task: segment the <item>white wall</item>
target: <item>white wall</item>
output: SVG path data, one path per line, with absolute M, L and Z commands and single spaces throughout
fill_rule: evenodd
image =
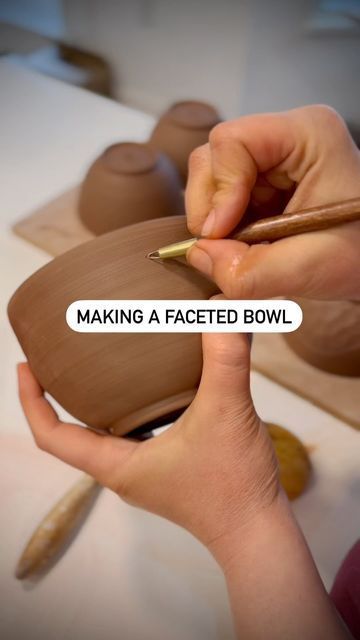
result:
M 159 113 L 175 100 L 189 97 L 207 100 L 219 106 L 226 118 L 255 111 L 278 110 L 313 102 L 325 102 L 335 107 L 347 118 L 360 125 L 360 27 L 330 15 L 329 23 L 318 19 L 321 7 L 340 7 L 346 12 L 352 10 L 360 12 L 360 0 L 7 0 L 1 0 L 0 17 L 47 32 L 46 24 L 54 23 L 68 41 L 103 55 L 112 66 L 115 98 L 150 112 Z
M 63 35 L 64 27 L 62 7 L 62 0 L 0 0 L 0 21 L 23 27 L 35 32 L 48 36 L 57 38 Z
M 316 0 L 63 0 L 68 38 L 105 56 L 113 67 L 115 95 L 126 102 L 157 113 L 174 100 L 189 97 L 200 98 L 217 104 L 227 118 L 243 113 L 267 110 L 277 110 L 312 102 L 326 102 L 338 109 L 344 116 L 360 123 L 360 81 L 359 74 L 360 52 L 359 29 L 313 29 L 314 18 L 325 1 Z
M 315 20 L 316 16 L 322 17 L 318 9 L 327 4 L 311 0 L 303 0 L 292 2 L 288 0 L 273 0 L 269 2 L 261 0 L 252 0 L 250 14 L 250 54 L 245 78 L 241 88 L 241 109 L 243 113 L 290 108 L 308 103 L 320 102 L 330 104 L 342 113 L 344 117 L 360 124 L 360 30 L 354 22 L 351 29 L 351 22 L 336 20 L 336 16 L 330 21 L 327 29 L 321 27 L 321 20 Z M 346 7 L 344 0 L 338 0 L 337 5 Z M 326 17 L 323 13 L 323 21 L 326 25 Z
M 244 76 L 247 45 L 247 12 L 244 3 L 234 0 L 224 0 L 220 3 L 213 0 L 131 0 L 64 0 L 68 39 L 89 48 L 106 57 L 114 71 L 115 96 L 129 103 L 156 113 L 167 107 L 170 102 L 188 97 L 208 100 L 219 105 L 227 116 L 237 115 L 239 107 L 239 80 Z

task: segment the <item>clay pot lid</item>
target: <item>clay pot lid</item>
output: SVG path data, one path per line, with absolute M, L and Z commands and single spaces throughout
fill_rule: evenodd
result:
M 179 102 L 172 105 L 166 115 L 166 117 L 179 127 L 190 129 L 209 129 L 216 125 L 219 121 L 219 115 L 214 107 L 206 103 L 198 101 L 186 101 L 182 102 Z
M 155 150 L 151 149 L 148 145 L 144 144 L 129 142 L 113 144 L 105 150 L 102 156 L 102 160 L 106 167 L 111 171 L 118 174 L 134 175 L 151 172 L 157 163 L 158 155 Z

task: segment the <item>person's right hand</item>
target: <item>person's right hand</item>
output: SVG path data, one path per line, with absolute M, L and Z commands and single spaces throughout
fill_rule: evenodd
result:
M 192 234 L 212 239 L 202 239 L 191 248 L 187 257 L 190 264 L 212 278 L 228 298 L 253 299 L 280 296 L 297 296 L 328 299 L 360 299 L 360 222 L 339 226 L 325 231 L 308 233 L 267 244 L 249 246 L 242 242 L 224 239 L 242 219 L 249 206 L 263 217 L 352 198 L 360 197 L 360 155 L 341 117 L 327 106 L 311 106 L 280 113 L 251 115 L 217 125 L 210 134 L 209 143 L 195 150 L 190 158 L 186 200 L 188 226 Z

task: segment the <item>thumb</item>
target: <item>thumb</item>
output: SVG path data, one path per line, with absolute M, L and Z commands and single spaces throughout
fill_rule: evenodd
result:
M 249 338 L 246 334 L 224 333 L 213 334 L 203 334 L 202 338 L 203 352 L 203 370 L 197 398 L 199 402 L 204 402 L 207 411 L 215 411 L 223 416 L 233 412 L 237 415 L 244 410 L 253 409 L 250 391 L 250 343 Z

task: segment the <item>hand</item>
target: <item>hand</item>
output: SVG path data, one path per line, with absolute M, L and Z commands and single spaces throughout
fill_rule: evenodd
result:
M 207 334 L 203 336 L 204 365 L 200 387 L 192 404 L 171 428 L 154 438 L 141 442 L 99 434 L 78 425 L 60 422 L 54 410 L 43 396 L 43 392 L 27 364 L 19 364 L 19 390 L 22 406 L 38 446 L 66 462 L 88 473 L 128 502 L 176 522 L 190 531 L 215 554 L 220 542 L 237 529 L 247 526 L 250 521 L 273 504 L 279 492 L 277 465 L 271 443 L 265 428 L 254 411 L 249 388 L 249 343 L 246 335 L 230 334 Z
M 185 194 L 189 229 L 194 234 L 214 239 L 226 237 L 243 218 L 252 219 L 292 211 L 360 196 L 360 155 L 343 121 L 337 113 L 325 106 L 311 106 L 280 113 L 247 116 L 217 125 L 210 134 L 209 143 L 192 152 L 189 167 L 189 178 Z M 360 262 L 358 249 L 360 242 L 360 223 L 357 222 L 324 231 L 305 234 L 280 240 L 270 244 L 248 245 L 234 240 L 200 240 L 188 253 L 188 262 L 212 278 L 228 298 L 262 298 L 280 296 L 297 296 L 328 299 L 360 299 Z
M 189 530 L 208 547 L 224 572 L 238 636 L 250 640 L 266 637 L 270 640 L 282 638 L 318 640 L 343 640 L 348 637 L 331 605 L 301 533 L 292 515 L 289 504 L 279 486 L 276 460 L 266 429 L 254 411 L 249 388 L 249 343 L 246 336 L 235 334 L 204 334 L 203 339 L 204 366 L 200 386 L 195 400 L 175 424 L 157 437 L 143 442 L 103 435 L 77 425 L 60 422 L 27 364 L 19 364 L 19 392 L 22 405 L 38 446 L 68 463 L 87 472 L 128 502 L 169 519 Z

